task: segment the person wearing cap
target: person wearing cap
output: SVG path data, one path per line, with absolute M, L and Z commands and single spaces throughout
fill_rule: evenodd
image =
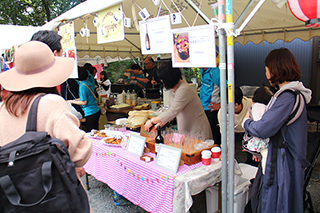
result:
M 74 65 L 74 59 L 70 58 L 55 57 L 49 47 L 42 42 L 36 41 L 31 41 L 20 46 L 15 53 L 15 67 L 5 72 L 0 74 L 0 84 L 9 92 L 0 106 L 0 146 L 3 146 L 17 139 L 25 133 L 26 123 L 29 109 L 31 104 L 36 97 L 42 94 L 47 94 L 41 98 L 38 106 L 37 119 L 37 131 L 47 132 L 50 135 L 63 141 L 68 149 L 70 156 L 76 167 L 81 167 L 87 162 L 91 155 L 92 151 L 92 141 L 87 137 L 85 132 L 79 129 L 79 121 L 70 111 L 66 102 L 59 94 L 56 87 L 66 80 L 72 72 Z

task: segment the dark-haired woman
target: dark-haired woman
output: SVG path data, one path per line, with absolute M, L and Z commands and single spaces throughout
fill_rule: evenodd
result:
M 107 76 L 106 72 L 102 71 L 100 74 L 100 80 L 97 81 L 99 86 L 97 89 L 97 91 L 98 95 L 103 96 L 107 96 L 107 99 L 110 95 L 111 91 L 111 83 Z
M 251 199 L 253 212 L 261 212 L 265 213 L 274 212 L 303 212 L 303 193 L 304 169 L 308 164 L 306 158 L 307 148 L 306 144 L 307 140 L 307 116 L 306 105 L 311 99 L 311 91 L 303 86 L 302 82 L 298 81 L 301 75 L 299 66 L 293 54 L 286 48 L 271 50 L 265 60 L 266 77 L 272 86 L 279 88 L 274 97 L 276 97 L 278 92 L 283 92 L 276 98 L 272 98 L 267 106 L 267 110 L 259 121 L 254 121 L 247 117 L 243 122 L 243 127 L 250 135 L 262 138 L 266 138 L 270 137 L 265 172 L 263 176 L 260 165 L 255 181 L 254 187 L 258 189 L 258 193 L 252 193 Z M 296 99 L 296 95 L 292 92 L 282 91 L 286 89 L 292 89 L 300 91 L 303 95 L 306 102 L 301 105 L 302 112 L 298 118 L 290 124 L 286 124 L 294 107 Z M 274 136 L 279 132 L 282 138 L 278 140 Z M 260 182 L 261 185 L 255 185 Z
M 154 125 L 158 125 L 162 126 L 171 120 L 176 117 L 178 127 L 178 131 L 187 132 L 191 135 L 194 136 L 198 134 L 203 134 L 203 139 L 212 139 L 212 134 L 211 130 L 210 125 L 204 111 L 199 98 L 195 90 L 191 87 L 190 87 L 186 81 L 182 80 L 181 72 L 179 68 L 172 68 L 171 65 L 167 64 L 159 70 L 158 75 L 160 79 L 163 83 L 165 88 L 169 91 L 169 110 L 156 117 L 155 117 L 147 121 L 145 125 L 145 129 L 149 132 L 150 127 Z
M 92 85 L 88 79 L 88 74 L 87 70 L 83 67 L 78 67 L 78 73 L 79 77 L 76 79 L 80 82 L 79 87 L 79 99 L 69 100 L 70 103 L 73 104 L 81 105 L 82 108 L 84 112 L 86 121 L 84 125 L 86 129 L 87 132 L 91 131 L 92 129 L 96 129 L 96 131 L 99 127 L 98 123 L 101 112 L 101 111 L 97 104 L 96 97 L 93 90 L 92 89 Z

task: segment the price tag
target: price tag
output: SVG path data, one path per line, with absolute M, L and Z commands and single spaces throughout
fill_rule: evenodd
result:
M 126 152 L 127 152 L 138 157 L 141 157 L 143 153 L 145 145 L 146 139 L 147 138 L 134 134 L 130 134 L 128 143 L 126 147 Z
M 175 173 L 177 172 L 181 156 L 182 150 L 178 148 L 169 146 L 168 145 L 160 144 L 159 147 L 159 151 L 158 151 L 155 163 L 156 166 L 164 169 L 170 172 Z

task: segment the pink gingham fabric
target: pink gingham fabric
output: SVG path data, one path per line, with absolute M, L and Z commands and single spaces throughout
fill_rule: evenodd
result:
M 126 152 L 122 147 L 114 147 L 103 144 L 97 139 L 92 139 L 93 143 L 93 152 L 89 160 L 84 167 L 87 173 L 93 176 L 98 180 L 107 184 L 111 188 L 129 200 L 136 205 L 138 205 L 149 212 L 160 213 L 165 213 L 172 212 L 173 194 L 173 186 L 174 178 L 187 172 L 195 168 L 202 166 L 202 162 L 189 166 L 188 165 L 180 166 L 176 175 L 154 165 L 154 161 L 148 163 L 140 160 L 141 159 Z M 148 153 L 147 155 L 154 157 L 156 156 L 152 153 Z

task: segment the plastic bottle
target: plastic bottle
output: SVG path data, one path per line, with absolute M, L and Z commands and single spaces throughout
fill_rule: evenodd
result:
M 137 95 L 134 89 L 131 94 L 131 104 L 134 106 L 136 106 L 136 103 Z
M 160 144 L 164 144 L 164 139 L 162 135 L 161 134 L 161 129 L 159 125 L 157 128 L 157 136 L 155 138 L 155 154 L 157 155 L 158 152 L 160 148 Z
M 127 92 L 125 96 L 126 98 L 126 104 L 131 105 L 131 94 L 129 90 L 127 90 Z

